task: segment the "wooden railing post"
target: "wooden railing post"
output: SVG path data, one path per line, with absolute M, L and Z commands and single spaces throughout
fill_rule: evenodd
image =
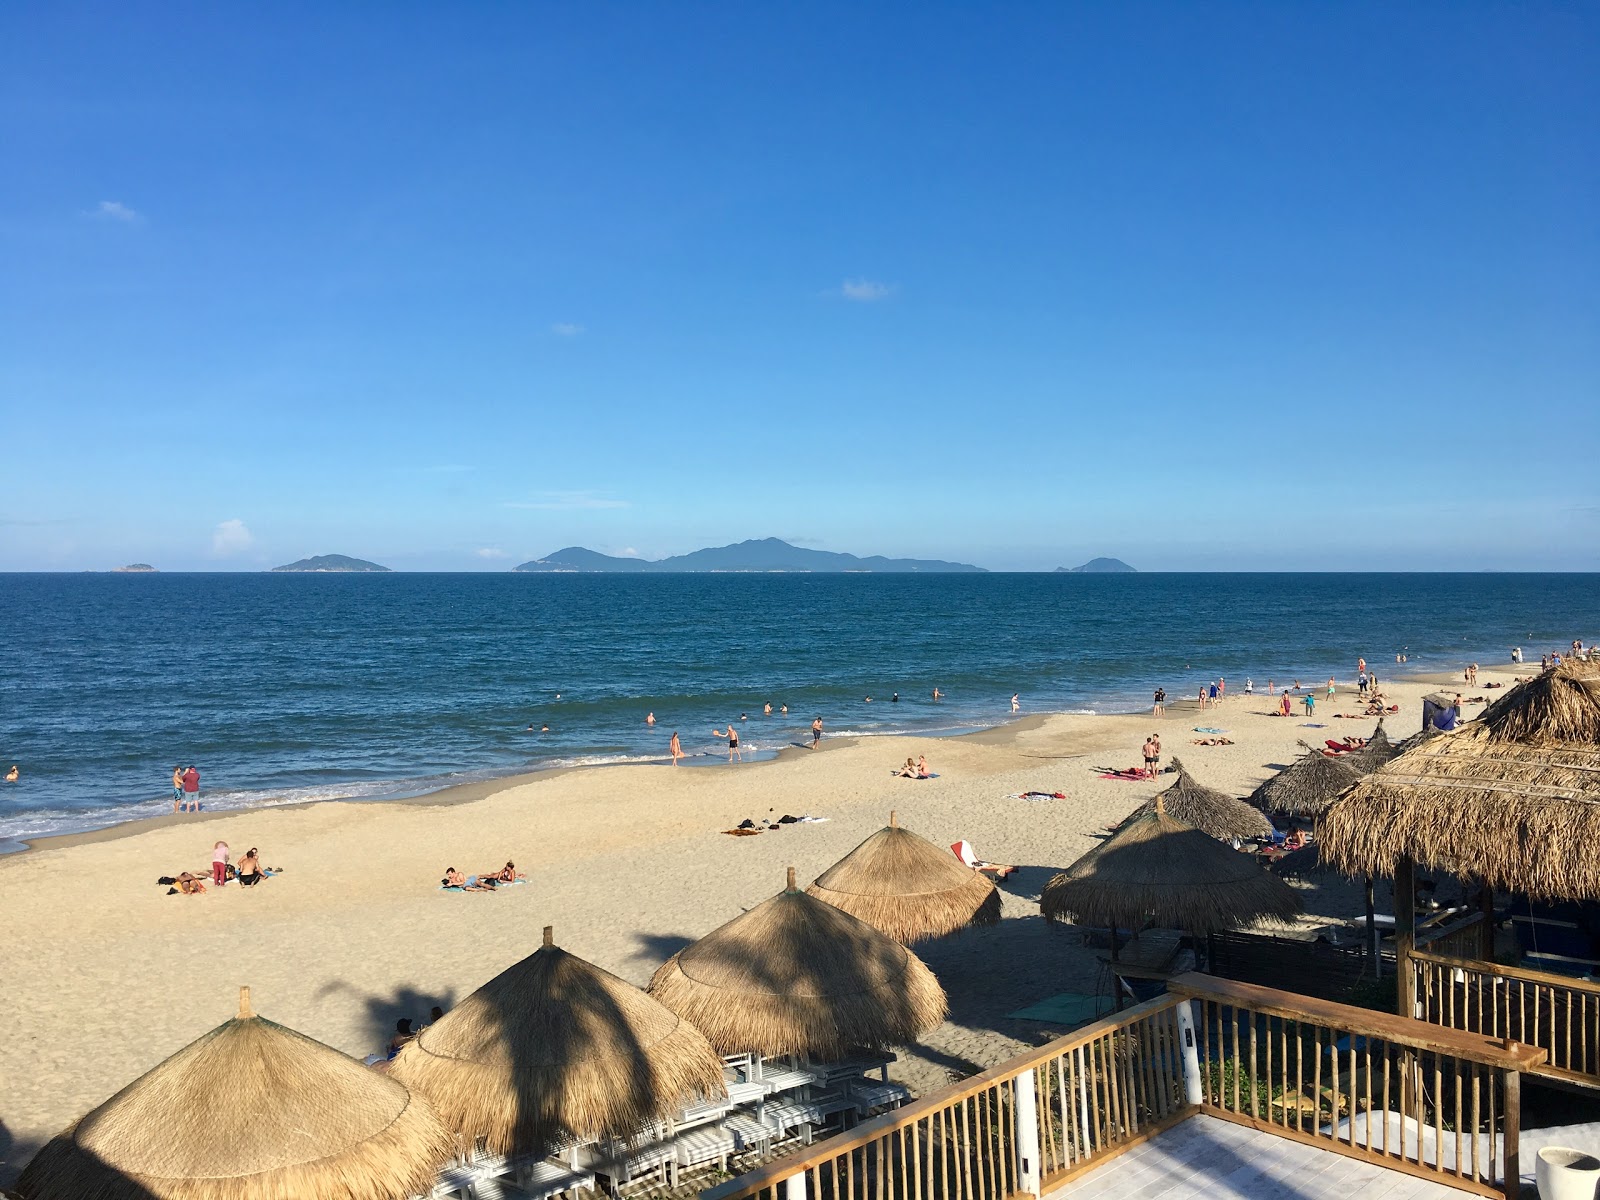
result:
M 1504 1111 L 1503 1148 L 1504 1194 L 1508 1200 L 1517 1200 L 1521 1195 L 1520 1162 L 1520 1072 L 1514 1069 L 1505 1071 L 1504 1082 Z
M 1397 962 L 1398 1015 L 1414 1019 L 1416 1015 L 1416 987 L 1415 972 L 1410 956 L 1415 944 L 1415 879 L 1414 864 L 1409 855 L 1404 855 L 1396 863 L 1394 886 L 1394 899 L 1396 923 L 1395 942 Z
M 1039 1130 L 1035 1073 L 1031 1067 L 1015 1077 L 1015 1134 L 1014 1143 L 1017 1159 L 1017 1177 L 1019 1191 L 1038 1197 L 1041 1185 Z

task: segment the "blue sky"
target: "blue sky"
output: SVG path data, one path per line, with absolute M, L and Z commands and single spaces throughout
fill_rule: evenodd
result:
M 1600 568 L 1600 137 L 1600 7 L 1574 4 L 148 4 L 118 4 L 16 3 L 0 7 L 0 569 L 85 569 L 141 560 L 169 569 L 256 569 L 312 553 L 345 552 L 412 569 L 497 570 L 568 544 L 654 556 L 769 534 L 829 549 L 954 558 L 1002 569 L 1041 569 L 1111 553 L 1148 569 Z

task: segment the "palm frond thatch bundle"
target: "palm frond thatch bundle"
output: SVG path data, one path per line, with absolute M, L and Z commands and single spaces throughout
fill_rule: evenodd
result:
M 1346 872 L 1391 875 L 1401 857 L 1542 898 L 1600 898 L 1600 672 L 1594 664 L 1572 663 L 1512 689 L 1480 718 L 1456 731 L 1407 741 L 1409 749 L 1367 776 L 1328 810 L 1318 828 L 1324 858 Z
M 1251 856 L 1236 852 L 1194 827 L 1171 817 L 1159 802 L 1152 811 L 1138 818 L 1048 882 L 1041 896 L 1041 910 L 1048 919 L 1100 927 L 1138 928 L 1149 919 L 1159 926 L 1203 935 L 1251 925 L 1265 918 L 1289 919 L 1301 910 L 1300 898 L 1291 888 L 1259 867 Z
M 1290 817 L 1312 818 L 1321 815 L 1336 798 L 1359 780 L 1362 772 L 1345 757 L 1330 757 L 1302 741 L 1300 745 L 1306 751 L 1299 759 L 1264 782 L 1251 794 L 1250 801 L 1263 811 Z
M 807 893 L 848 913 L 904 944 L 952 933 L 969 924 L 995 925 L 1001 917 L 1000 896 L 992 880 L 957 860 L 952 853 L 899 826 L 892 812 L 889 825 L 870 836 L 808 887 Z
M 428 1103 L 394 1080 L 317 1041 L 253 1014 L 243 988 L 239 1015 L 196 1040 L 100 1105 L 42 1148 L 20 1177 L 20 1193 L 31 1200 L 284 1200 L 310 1196 L 328 1200 L 399 1200 L 429 1189 L 450 1152 L 449 1138 Z
M 542 1151 L 565 1138 L 585 1139 L 626 1134 L 695 1097 L 723 1094 L 722 1061 L 701 1032 L 639 989 L 553 944 L 552 930 L 546 926 L 542 947 L 482 986 L 403 1048 L 391 1067 L 392 1076 L 431 1099 L 446 1126 L 467 1142 L 481 1138 L 496 1152 Z
M 1225 840 L 1265 837 L 1272 833 L 1272 826 L 1262 813 L 1239 799 L 1201 784 L 1192 777 L 1178 758 L 1174 757 L 1173 766 L 1178 773 L 1178 781 L 1133 812 L 1118 828 L 1124 828 L 1154 811 L 1159 799 L 1168 815 L 1197 828 L 1214 838 Z
M 787 889 L 726 923 L 672 957 L 654 974 L 649 993 L 704 1032 L 720 1053 L 803 1054 L 822 1060 L 837 1059 L 858 1048 L 879 1048 L 912 1041 L 938 1024 L 946 1013 L 946 996 L 932 972 L 907 948 L 856 917 L 797 889 L 791 867 Z
M 1380 718 L 1372 734 L 1361 749 L 1348 757 L 1346 761 L 1363 773 L 1377 768 L 1397 755 L 1400 751 L 1390 740 L 1384 728 L 1383 720 Z

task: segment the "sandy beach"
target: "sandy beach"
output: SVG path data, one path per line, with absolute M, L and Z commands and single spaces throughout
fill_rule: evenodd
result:
M 898 812 L 900 823 L 943 845 L 965 837 L 987 858 L 1020 866 L 1005 885 L 1003 924 L 917 947 L 950 994 L 951 1018 L 921 1044 L 901 1049 L 896 1075 L 920 1092 L 995 1063 L 1060 1031 L 1004 1014 L 1055 992 L 1105 990 L 1104 966 L 1071 929 L 1047 928 L 1035 903 L 1045 881 L 1096 844 L 1094 835 L 1169 784 L 1101 779 L 1101 769 L 1136 766 L 1143 737 L 1158 729 L 1167 764 L 1176 753 L 1203 783 L 1243 796 L 1298 753 L 1297 741 L 1370 734 L 1374 719 L 1335 720 L 1334 713 L 1362 711 L 1351 680 L 1330 704 L 1319 694 L 1316 717 L 1272 718 L 1275 699 L 1234 695 L 1218 710 L 1173 703 L 1165 716 L 1038 716 L 980 734 L 941 739 L 881 737 L 825 741 L 821 751 L 787 750 L 773 762 L 699 768 L 641 765 L 552 772 L 404 802 L 336 802 L 162 819 L 45 842 L 0 861 L 0 964 L 8 1029 L 0 1050 L 0 1186 L 9 1182 L 38 1145 L 80 1114 L 233 1013 L 239 984 L 250 984 L 259 1012 L 357 1056 L 381 1049 L 398 1016 L 424 1017 L 433 1003 L 447 1006 L 538 946 L 540 926 L 553 924 L 559 944 L 641 985 L 670 953 L 780 889 L 789 864 L 808 882 Z M 209 869 L 211 844 L 221 838 L 240 856 L 251 845 L 284 874 L 250 890 L 231 885 L 196 898 L 166 894 L 157 876 Z M 494 895 L 438 891 L 443 869 L 489 870 L 512 858 L 532 882 Z M 1385 726 L 1396 741 L 1419 729 L 1422 695 L 1463 686 L 1443 679 L 1384 683 L 1388 700 L 1401 706 Z M 1352 913 L 1360 892 L 1338 883 L 1307 887 L 1307 927 Z M 828 818 L 738 839 L 720 831 L 769 814 Z M 892 777 L 894 765 L 924 753 L 940 778 L 921 782 Z M 1193 746 L 1195 725 L 1227 729 L 1231 746 Z M 1033 789 L 1066 795 L 1039 804 L 1007 797 Z M 1510 682 L 1514 668 L 1482 670 L 1476 696 L 1486 681 Z

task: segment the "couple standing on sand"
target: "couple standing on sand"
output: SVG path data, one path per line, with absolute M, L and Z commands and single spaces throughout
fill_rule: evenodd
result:
M 173 799 L 173 812 L 188 811 L 198 812 L 200 808 L 199 793 L 199 772 L 196 766 L 190 764 L 187 768 L 175 766 L 172 773 Z

